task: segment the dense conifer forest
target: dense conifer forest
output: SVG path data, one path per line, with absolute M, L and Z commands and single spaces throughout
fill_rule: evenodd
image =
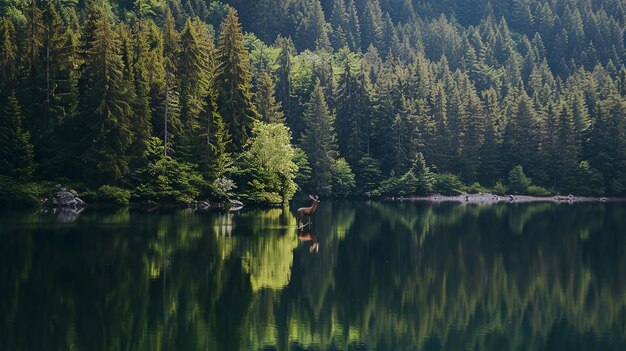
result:
M 487 191 L 498 193 L 602 195 L 626 195 L 626 91 L 625 8 L 622 0 L 240 0 L 222 1 L 196 0 L 5 0 L 0 3 L 0 194 L 4 202 L 33 203 L 53 182 L 73 187 L 87 200 L 123 203 L 130 201 L 187 202 L 205 197 L 214 201 L 237 197 L 245 202 L 278 203 L 291 198 L 298 189 L 322 195 L 402 196 Z

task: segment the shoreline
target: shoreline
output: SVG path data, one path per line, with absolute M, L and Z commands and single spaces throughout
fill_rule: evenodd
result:
M 586 202 L 591 203 L 596 202 L 601 203 L 605 203 L 609 202 L 616 203 L 626 202 L 626 197 L 602 197 L 563 195 L 557 195 L 544 197 L 528 195 L 497 195 L 489 193 L 481 193 L 477 194 L 467 194 L 450 196 L 446 195 L 415 196 L 403 197 L 386 197 L 381 200 L 386 201 L 410 201 L 421 202 L 442 203 L 446 202 L 474 204 L 482 204 L 486 205 L 506 203 L 538 203 L 542 202 L 547 203 L 569 203 L 582 203 Z

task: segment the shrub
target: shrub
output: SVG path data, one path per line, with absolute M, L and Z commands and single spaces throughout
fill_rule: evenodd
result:
M 465 187 L 463 183 L 459 177 L 455 175 L 448 173 L 442 174 L 435 174 L 434 179 L 434 192 L 444 195 L 459 195 L 465 191 Z
M 146 145 L 146 150 L 144 153 L 144 166 L 135 171 L 131 176 L 129 182 L 134 188 L 132 195 L 137 199 L 146 200 L 156 200 L 154 201 L 187 203 L 193 201 L 200 193 L 200 189 L 206 187 L 207 185 L 202 176 L 199 174 L 195 165 L 188 163 L 179 161 L 169 156 L 163 156 L 163 148 L 160 139 L 156 138 L 151 138 Z
M 552 193 L 543 187 L 534 185 L 530 185 L 525 192 L 529 195 L 536 196 L 550 196 L 551 194 Z
M 474 182 L 473 184 L 468 187 L 467 188 L 467 192 L 470 193 L 474 194 L 479 193 L 483 193 L 488 192 L 488 190 L 477 182 Z
M 20 183 L 8 177 L 0 176 L 0 207 L 35 207 L 41 204 L 39 198 L 42 194 L 43 190 L 37 183 Z
M 508 190 L 506 186 L 504 185 L 503 185 L 502 181 L 498 180 L 496 183 L 496 184 L 492 190 L 494 194 L 500 195 L 504 195 L 506 194 Z
M 522 166 L 517 165 L 509 173 L 509 189 L 511 193 L 516 194 L 523 194 L 527 192 L 529 187 L 532 183 L 531 179 L 527 177 L 524 173 Z
M 103 185 L 97 190 L 96 195 L 96 201 L 120 207 L 128 206 L 131 195 L 130 190 L 121 188 L 115 186 L 107 185 Z
M 580 165 L 579 163 L 578 174 L 577 191 L 579 195 L 583 195 L 588 196 L 592 195 L 601 196 L 605 194 L 604 178 L 601 172 L 591 167 L 588 161 L 581 161 Z
M 350 167 L 348 163 L 343 158 L 339 158 L 331 168 L 332 182 L 332 191 L 334 195 L 342 196 L 344 197 L 350 195 L 356 186 L 355 180 L 355 176 Z

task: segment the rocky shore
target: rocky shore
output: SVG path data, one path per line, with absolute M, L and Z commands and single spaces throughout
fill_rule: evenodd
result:
M 388 197 L 384 200 L 401 201 L 407 201 L 444 202 L 466 203 L 479 204 L 486 204 L 484 205 L 503 203 L 525 203 L 538 202 L 561 203 L 596 202 L 625 202 L 626 198 L 589 197 L 569 195 L 557 195 L 545 197 L 525 195 L 499 195 L 488 193 L 479 193 L 477 194 L 465 194 L 453 196 L 436 195 L 426 196 L 396 197 Z

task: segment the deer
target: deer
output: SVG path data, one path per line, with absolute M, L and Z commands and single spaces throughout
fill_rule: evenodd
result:
M 306 232 L 308 233 L 302 232 L 298 232 L 298 240 L 302 242 L 312 241 L 312 245 L 309 248 L 309 252 L 311 253 L 315 251 L 316 253 L 319 252 L 319 243 L 317 240 L 315 235 L 311 232 Z
M 319 196 L 315 196 L 309 195 L 309 198 L 314 201 L 310 207 L 304 207 L 300 208 L 297 210 L 298 216 L 298 227 L 301 228 L 305 225 L 301 226 L 304 215 L 305 216 L 309 217 L 309 220 L 307 224 L 311 224 L 311 220 L 310 217 L 312 216 L 316 209 L 319 202 Z

